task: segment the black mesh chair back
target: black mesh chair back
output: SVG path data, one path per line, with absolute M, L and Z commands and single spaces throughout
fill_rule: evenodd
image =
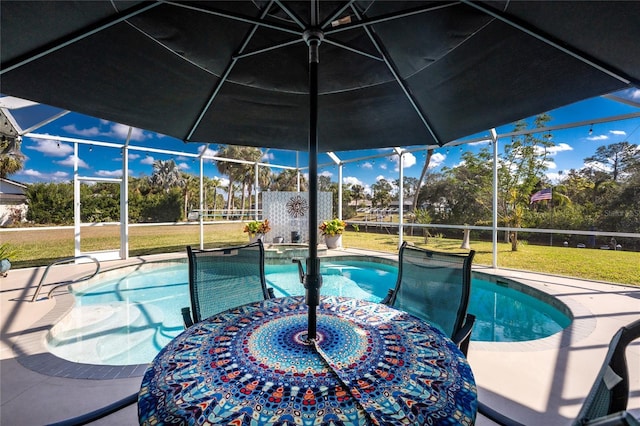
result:
M 475 318 L 467 315 L 471 284 L 471 265 L 475 253 L 472 249 L 469 253 L 446 253 L 427 250 L 411 246 L 405 242 L 401 247 L 399 253 L 399 262 L 398 277 L 395 288 L 384 302 L 391 306 L 433 323 L 438 326 L 450 337 L 460 345 L 463 341 L 456 341 L 467 320 L 471 321 L 471 327 Z M 466 346 L 463 351 L 466 355 Z M 468 334 L 472 331 L 469 327 Z
M 237 306 L 270 298 L 271 294 L 267 288 L 264 271 L 264 249 L 261 240 L 245 246 L 204 250 L 197 250 L 187 247 L 189 266 L 189 283 L 193 322 L 198 322 L 220 312 Z
M 594 423 L 597 419 L 626 410 L 629 396 L 629 376 L 625 353 L 627 346 L 633 341 L 640 338 L 640 320 L 636 320 L 630 324 L 619 329 L 610 342 L 608 351 L 601 368 L 591 389 L 585 400 L 577 417 L 573 424 L 577 426 Z

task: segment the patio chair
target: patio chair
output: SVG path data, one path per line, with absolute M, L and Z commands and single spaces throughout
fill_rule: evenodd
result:
M 640 320 L 636 320 L 630 324 L 619 329 L 610 342 L 608 351 L 601 368 L 591 389 L 585 400 L 581 409 L 573 424 L 575 426 L 592 424 L 592 422 L 610 420 L 600 418 L 627 410 L 629 394 L 629 377 L 625 353 L 627 346 L 633 341 L 640 337 Z
M 435 324 L 459 346 L 462 352 L 466 355 L 475 316 L 467 313 L 471 284 L 471 264 L 476 251 L 472 250 L 468 253 L 446 253 L 427 250 L 411 246 L 404 242 L 400 249 L 399 256 L 398 278 L 395 287 L 382 302 Z
M 264 270 L 264 250 L 262 242 L 258 241 L 244 246 L 204 250 L 197 250 L 187 246 L 189 266 L 189 284 L 191 303 L 191 307 L 181 308 L 185 327 L 189 327 L 194 324 L 213 315 L 237 306 L 274 297 L 272 288 L 267 288 Z

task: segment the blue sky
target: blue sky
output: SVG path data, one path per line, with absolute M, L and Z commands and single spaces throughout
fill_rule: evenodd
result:
M 559 172 L 584 167 L 584 158 L 594 154 L 599 146 L 625 141 L 640 145 L 640 117 L 628 120 L 582 126 L 577 128 L 553 131 L 553 140 L 557 146 L 551 151 L 548 174 L 552 181 L 557 179 Z M 24 136 L 21 149 L 26 157 L 24 170 L 9 177 L 23 183 L 70 181 L 73 176 L 73 143 L 48 139 L 37 139 Z M 74 113 L 70 113 L 38 129 L 33 133 L 120 144 L 124 142 L 129 130 L 127 126 Z M 381 177 L 391 181 L 398 179 L 398 157 L 392 154 L 392 149 L 377 150 L 337 152 L 338 157 L 344 160 L 373 156 L 382 153 L 390 153 L 384 157 L 347 163 L 343 169 L 343 182 L 360 184 L 368 188 Z M 549 126 L 592 120 L 617 115 L 640 112 L 638 107 L 600 97 L 574 104 L 549 112 L 552 118 Z M 79 174 L 83 176 L 110 177 L 121 177 L 121 152 L 117 149 L 81 144 L 79 148 L 80 169 Z M 130 175 L 138 177 L 151 174 L 153 161 L 173 159 L 186 172 L 197 174 L 199 170 L 199 162 L 185 156 L 143 152 L 131 150 L 129 154 Z M 133 129 L 130 145 L 194 153 L 200 152 L 206 146 L 193 143 L 186 144 L 176 139 L 139 129 Z M 448 148 L 444 147 L 435 151 L 431 161 L 431 170 L 436 171 L 459 164 L 463 151 L 478 152 L 486 143 L 474 143 Z M 425 150 L 404 155 L 404 176 L 419 177 L 425 158 Z M 264 162 L 292 166 L 296 166 L 296 153 L 292 151 L 274 150 L 265 150 Z M 46 114 L 36 115 L 32 108 L 11 111 L 24 129 L 43 120 Z M 631 89 L 619 93 L 628 99 L 640 105 L 640 89 Z M 319 173 L 329 175 L 334 182 L 338 180 L 338 166 L 319 167 Z M 209 162 L 205 164 L 205 176 L 225 178 L 218 173 L 217 167 Z M 298 154 L 298 164 L 303 167 L 307 166 L 307 155 L 303 152 Z M 497 129 L 498 135 L 513 130 L 513 125 L 506 125 Z M 319 165 L 332 163 L 331 159 L 325 154 L 321 154 Z M 209 149 L 214 156 L 218 147 L 210 144 Z M 498 142 L 500 147 L 510 141 L 506 138 Z M 406 147 L 411 150 L 418 147 Z

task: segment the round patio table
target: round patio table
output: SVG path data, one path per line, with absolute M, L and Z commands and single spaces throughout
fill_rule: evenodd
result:
M 476 416 L 477 398 L 474 377 L 466 359 L 453 342 L 435 327 L 415 317 L 384 305 L 350 298 L 329 296 L 322 298 L 318 310 L 317 337 L 313 343 L 306 340 L 307 308 L 303 297 L 277 298 L 238 307 L 213 316 L 191 327 L 171 341 L 156 357 L 144 375 L 138 399 L 139 424 L 282 425 L 359 425 L 473 424 Z

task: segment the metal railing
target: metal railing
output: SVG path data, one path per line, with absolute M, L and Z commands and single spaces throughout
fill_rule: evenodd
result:
M 48 265 L 45 270 L 41 278 L 37 288 L 32 298 L 31 302 L 35 302 L 40 292 L 46 277 L 47 277 L 49 271 L 52 266 L 58 265 L 81 259 L 89 259 L 94 262 L 96 266 L 96 270 L 91 274 L 85 277 L 81 278 L 57 283 L 53 283 L 54 287 L 50 290 L 47 296 L 49 300 L 52 296 L 53 292 L 58 288 L 62 286 L 70 284 L 88 280 L 92 278 L 99 273 L 100 269 L 100 262 L 95 258 L 91 256 L 85 255 L 77 256 L 61 259 L 54 262 Z

